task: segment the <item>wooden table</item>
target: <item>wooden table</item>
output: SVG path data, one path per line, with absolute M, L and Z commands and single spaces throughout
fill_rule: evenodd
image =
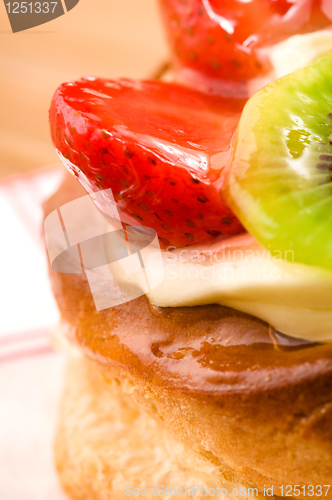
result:
M 65 15 L 47 24 L 20 33 L 12 34 L 3 1 L 0 5 L 0 176 L 29 170 L 59 161 L 50 140 L 48 122 L 48 110 L 51 98 L 56 88 L 60 83 L 88 75 L 108 77 L 128 77 L 143 78 L 152 74 L 161 62 L 166 61 L 168 52 L 159 16 L 157 0 L 80 0 L 79 4 Z

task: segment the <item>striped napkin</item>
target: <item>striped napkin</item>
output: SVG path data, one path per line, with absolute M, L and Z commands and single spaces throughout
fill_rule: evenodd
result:
M 0 419 L 0 500 L 65 500 L 57 479 L 53 461 L 53 438 L 56 425 L 58 401 L 62 383 L 62 358 L 53 348 L 50 341 L 50 332 L 58 322 L 58 312 L 50 288 L 47 275 L 47 264 L 43 240 L 42 226 L 43 220 L 42 203 L 60 184 L 63 173 L 63 167 L 56 165 L 23 175 L 8 177 L 0 182 L 0 228 L 1 232 L 0 263 L 0 397 L 1 404 Z

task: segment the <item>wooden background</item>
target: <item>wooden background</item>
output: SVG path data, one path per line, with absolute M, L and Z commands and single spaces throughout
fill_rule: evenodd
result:
M 121 76 L 144 78 L 153 74 L 157 67 L 167 59 L 168 52 L 159 16 L 157 0 L 80 0 L 79 4 L 72 10 L 63 16 L 49 23 L 20 33 L 12 34 L 3 1 L 0 5 L 0 177 L 41 167 L 59 161 L 50 140 L 48 122 L 48 110 L 51 98 L 57 86 L 62 82 L 90 75 L 116 78 Z

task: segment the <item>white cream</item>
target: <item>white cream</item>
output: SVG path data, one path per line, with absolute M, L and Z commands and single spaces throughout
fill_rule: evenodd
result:
M 269 75 L 259 78 L 253 79 L 249 84 L 249 95 L 253 95 L 257 91 L 271 82 L 308 65 L 316 58 L 324 54 L 332 49 L 332 27 L 330 28 L 316 31 L 311 33 L 300 35 L 295 35 L 289 38 L 284 41 L 261 50 L 261 54 L 269 59 L 273 70 Z
M 248 234 L 209 244 L 162 251 L 163 265 L 154 252 L 149 257 L 149 272 L 156 277 L 163 272 L 164 276 L 159 285 L 146 294 L 153 305 L 164 307 L 194 306 L 215 303 L 227 306 L 250 314 L 266 321 L 279 331 L 294 337 L 314 341 L 332 341 L 332 272 L 317 268 L 283 260 L 281 255 L 274 257 Z M 132 276 L 133 283 L 144 286 Z M 121 280 L 121 276 L 117 274 L 116 279 Z
M 277 78 L 284 76 L 298 69 L 305 67 L 313 60 L 331 50 L 332 50 L 332 29 L 326 29 L 303 35 L 296 35 L 272 47 L 270 53 L 270 58 Z

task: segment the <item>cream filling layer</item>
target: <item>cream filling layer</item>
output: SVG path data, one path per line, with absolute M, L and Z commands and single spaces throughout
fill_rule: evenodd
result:
M 263 77 L 256 78 L 249 82 L 249 95 L 252 95 L 263 87 L 271 82 L 308 65 L 316 58 L 332 50 L 332 27 L 325 29 L 316 31 L 311 33 L 293 36 L 280 43 L 261 49 L 261 54 L 269 59 L 273 69 L 271 74 Z
M 162 252 L 162 260 L 153 250 L 147 258 L 148 273 L 156 281 L 160 280 L 160 284 L 148 291 L 147 295 L 151 303 L 157 306 L 164 307 L 196 306 L 216 303 L 239 310 L 257 317 L 269 323 L 276 329 L 290 336 L 313 341 L 332 342 L 332 272 L 318 268 L 284 260 L 285 255 L 273 256 L 250 235 L 246 234 L 222 241 L 184 248 L 173 248 Z M 140 283 L 140 273 L 123 273 L 119 267 L 111 269 L 117 280 L 131 283 L 143 288 L 145 283 Z

